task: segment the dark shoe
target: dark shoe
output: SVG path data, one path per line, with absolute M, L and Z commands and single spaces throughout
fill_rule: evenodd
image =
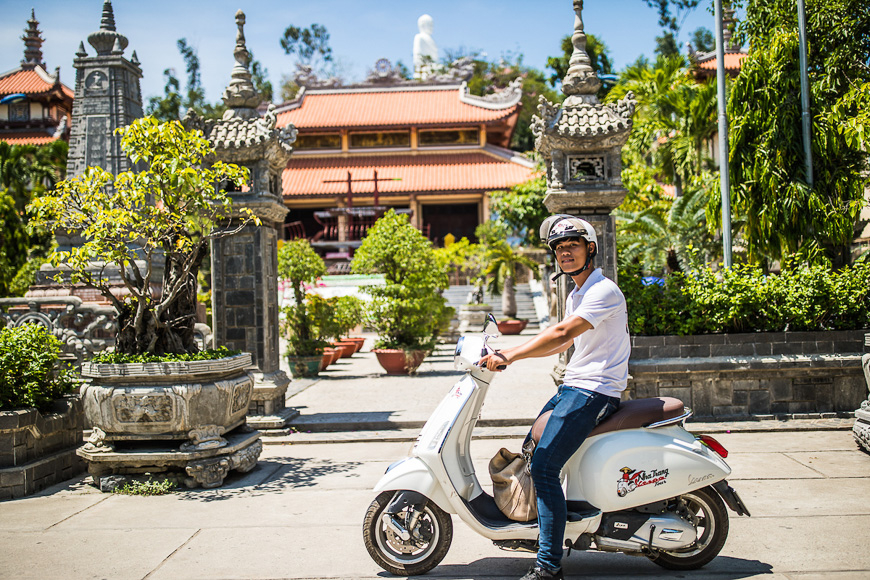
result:
M 554 572 L 552 572 L 536 564 L 529 572 L 524 575 L 520 580 L 564 580 L 563 572 L 561 568 Z

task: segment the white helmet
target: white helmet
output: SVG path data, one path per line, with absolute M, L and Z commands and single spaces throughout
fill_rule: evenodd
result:
M 580 270 L 563 273 L 570 276 L 574 276 L 586 270 L 597 253 L 598 247 L 597 236 L 593 226 L 588 222 L 575 216 L 567 214 L 558 214 L 546 218 L 541 225 L 539 232 L 540 237 L 554 252 L 558 243 L 567 239 L 583 239 L 588 243 L 594 244 L 592 251 L 588 253 L 586 262 Z

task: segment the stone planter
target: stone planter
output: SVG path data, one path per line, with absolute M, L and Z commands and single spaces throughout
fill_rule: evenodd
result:
M 500 333 L 504 335 L 516 335 L 521 333 L 525 329 L 528 324 L 528 320 L 510 319 L 496 322 Z
M 288 356 L 288 361 L 292 376 L 295 378 L 304 378 L 317 376 L 323 359 L 323 355 L 313 355 L 311 356 Z
M 678 398 L 694 411 L 696 417 L 723 419 L 849 417 L 868 395 L 861 364 L 865 330 L 845 331 L 744 333 L 685 336 L 631 336 L 632 351 L 629 363 L 629 379 L 626 395 L 632 398 L 671 396 Z
M 84 470 L 84 463 L 76 454 L 76 449 L 82 443 L 83 417 L 82 402 L 76 397 L 69 397 L 55 401 L 51 412 L 43 414 L 35 409 L 24 409 L 0 412 L 0 500 L 26 496 L 73 477 Z
M 387 373 L 389 375 L 406 375 L 413 374 L 422 363 L 426 356 L 426 351 L 420 350 L 407 351 L 399 349 L 374 349 L 378 362 Z
M 88 463 L 88 469 L 102 489 L 107 490 L 99 481 L 111 475 L 124 476 L 146 472 L 154 474 L 183 469 L 190 477 L 184 482 L 189 486 L 217 487 L 230 469 L 249 470 L 255 465 L 261 446 L 258 433 L 244 427 L 255 381 L 246 369 L 251 363 L 251 354 L 245 353 L 222 359 L 184 362 L 109 364 L 84 363 L 80 374 L 91 382 L 81 389 L 86 418 L 93 427 L 92 436 L 78 452 Z
M 493 309 L 489 304 L 466 304 L 460 306 L 458 317 L 460 322 L 459 329 L 459 333 L 470 332 L 480 332 L 485 324 L 487 314 Z

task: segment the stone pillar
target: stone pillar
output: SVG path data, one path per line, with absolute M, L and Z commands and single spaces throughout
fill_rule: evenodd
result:
M 868 399 L 862 402 L 859 409 L 855 410 L 855 422 L 853 426 L 853 435 L 857 443 L 866 451 L 870 454 L 870 396 Z M 870 390 L 870 352 L 863 354 L 862 360 L 862 364 L 866 385 Z M 870 334 L 865 334 L 865 351 L 870 347 Z
M 571 214 L 588 221 L 595 229 L 599 242 L 595 266 L 601 268 L 606 276 L 616 281 L 617 273 L 615 234 L 615 221 L 610 212 L 623 201 L 626 192 L 621 183 L 621 150 L 631 131 L 635 102 L 631 93 L 617 103 L 604 105 L 599 102 L 597 92 L 601 85 L 588 57 L 582 19 L 583 0 L 574 0 L 575 24 L 572 39 L 574 49 L 567 74 L 562 83 L 562 90 L 567 96 L 560 108 L 540 96 L 539 115 L 533 118 L 532 130 L 536 137 L 536 148 L 545 160 L 547 189 L 544 203 L 549 212 Z M 564 275 L 557 285 L 558 321 L 564 316 L 565 299 L 574 282 Z M 564 366 L 574 350 L 570 349 L 560 355 L 560 362 L 554 370 L 554 378 L 558 383 L 564 374 Z
M 246 49 L 244 33 L 245 15 L 239 10 L 235 16 L 238 29 L 234 55 L 236 62 L 231 74 L 231 80 L 222 97 L 228 108 L 220 121 L 206 121 L 189 110 L 184 120 L 186 127 L 200 129 L 215 146 L 217 159 L 247 167 L 250 172 L 250 179 L 243 191 L 229 192 L 233 202 L 234 217 L 222 226 L 233 231 L 246 210 L 257 216 L 261 224 L 249 223 L 233 235 L 215 240 L 211 244 L 213 321 L 215 344 L 252 353 L 252 367 L 248 369 L 256 380 L 246 423 L 257 429 L 281 428 L 298 412 L 285 407 L 285 394 L 290 380 L 280 368 L 277 273 L 277 241 L 288 211 L 282 201 L 281 176 L 292 151 L 297 132 L 293 125 L 278 129 L 274 104 L 270 106 L 263 118 L 256 112 L 261 100 L 253 85 L 249 69 L 250 55 Z

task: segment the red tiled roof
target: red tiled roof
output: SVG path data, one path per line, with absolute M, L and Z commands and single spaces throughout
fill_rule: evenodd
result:
M 41 74 L 34 69 L 19 69 L 6 76 L 0 78 L 0 95 L 5 95 L 18 93 L 31 94 L 42 94 L 51 91 L 54 85 L 46 80 Z M 61 83 L 61 91 L 71 99 L 75 96 L 72 90 Z
M 740 71 L 742 60 L 748 55 L 742 52 L 732 53 L 726 52 L 724 55 L 724 66 L 726 70 Z M 715 71 L 717 68 L 717 61 L 715 53 L 712 53 L 712 57 L 699 61 L 697 65 L 701 69 Z
M 278 113 L 278 126 L 284 126 L 290 123 L 301 129 L 324 128 L 346 128 L 384 126 L 415 126 L 437 124 L 485 123 L 506 118 L 518 111 L 519 104 L 501 109 L 488 109 L 461 102 L 459 87 L 448 90 L 441 89 L 322 92 L 312 91 L 304 94 L 300 107 Z
M 50 134 L 38 131 L 32 132 L 0 133 L 0 141 L 5 141 L 11 145 L 43 145 L 57 140 L 57 138 Z
M 291 158 L 283 173 L 283 193 L 285 198 L 333 195 L 339 195 L 348 192 L 346 182 L 322 183 L 326 180 L 346 180 L 349 170 L 354 179 L 372 179 L 374 170 L 378 171 L 378 190 L 383 195 L 413 192 L 434 192 L 505 189 L 530 179 L 534 173 L 534 169 L 506 159 L 502 159 L 482 152 L 464 152 L 445 154 L 362 156 L 345 158 L 327 157 L 306 159 L 300 156 Z M 353 194 L 371 194 L 374 190 L 373 182 L 353 183 Z M 379 181 L 388 178 L 401 178 L 401 181 Z

